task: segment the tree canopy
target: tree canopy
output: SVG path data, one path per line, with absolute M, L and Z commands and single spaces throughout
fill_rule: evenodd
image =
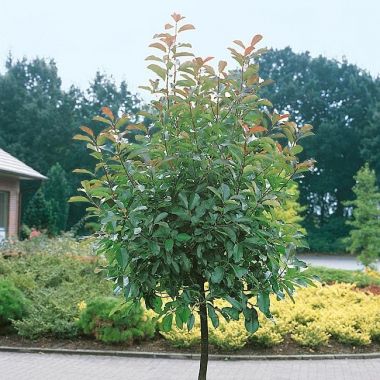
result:
M 220 318 L 237 320 L 242 314 L 248 331 L 255 332 L 259 327 L 258 311 L 271 318 L 269 294 L 274 293 L 280 299 L 293 294 L 296 286 L 311 283 L 301 272 L 305 264 L 296 258 L 294 249 L 302 244 L 301 234 L 277 217 L 275 209 L 281 207 L 289 196 L 287 187 L 313 167 L 313 160 L 300 161 L 297 156 L 302 150 L 300 140 L 312 134 L 310 124 L 299 125 L 289 119 L 289 115 L 271 112 L 272 102 L 257 95 L 267 82 L 260 82 L 258 60 L 264 50 L 257 47 L 262 37 L 256 34 L 245 46 L 242 41 L 234 41 L 237 46 L 230 48 L 232 57 L 240 68 L 238 77 L 228 74 L 226 60 L 212 66 L 212 57 L 196 57 L 191 50 L 191 45 L 182 40 L 182 32 L 193 29 L 193 25 L 184 23 L 182 15 L 172 14 L 174 23 L 165 25 L 166 32 L 156 35 L 151 47 L 161 52 L 147 57 L 149 68 L 156 77 L 143 87 L 154 96 L 151 113 L 139 112 L 153 121 L 151 127 L 132 119 L 127 114 L 117 118 L 110 108 L 104 107 L 101 115 L 93 119 L 103 127 L 99 134 L 87 126 L 81 127 L 82 133 L 74 138 L 85 142 L 90 154 L 97 162 L 80 190 L 85 195 L 72 197 L 72 201 L 89 202 L 88 215 L 99 221 L 98 251 L 108 258 L 108 274 L 123 291 L 126 299 L 138 304 L 142 298 L 147 306 L 162 316 L 163 330 L 170 331 L 173 321 L 180 329 L 185 325 L 191 330 L 197 313 L 201 320 L 202 354 L 199 379 L 206 379 L 208 334 L 208 315 L 216 328 Z M 127 137 L 130 130 L 139 130 L 144 133 L 136 137 L 137 143 Z M 226 300 L 230 306 L 218 307 L 216 300 Z M 152 134 L 152 126 L 159 132 Z

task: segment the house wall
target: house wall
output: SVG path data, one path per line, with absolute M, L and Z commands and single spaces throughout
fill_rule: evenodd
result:
M 10 193 L 9 200 L 9 216 L 8 237 L 17 236 L 19 231 L 19 213 L 20 207 L 19 203 L 20 197 L 20 179 L 13 177 L 0 175 L 0 191 L 6 191 Z

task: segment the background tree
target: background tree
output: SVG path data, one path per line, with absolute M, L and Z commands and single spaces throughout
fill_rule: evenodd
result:
M 50 204 L 51 216 L 51 222 L 49 226 L 49 231 L 53 234 L 58 234 L 61 232 L 66 230 L 66 225 L 68 217 L 69 206 L 67 202 L 69 198 L 71 189 L 67 180 L 65 171 L 59 163 L 57 163 L 50 168 L 47 174 L 48 179 L 42 184 L 42 192 L 46 201 Z
M 24 220 L 26 225 L 32 228 L 34 228 L 40 231 L 47 230 L 48 232 L 52 222 L 52 214 L 50 202 L 46 201 L 43 191 L 40 187 L 33 196 L 26 209 L 25 214 Z
M 348 249 L 351 253 L 359 254 L 359 258 L 363 264 L 367 266 L 373 263 L 380 258 L 380 193 L 376 184 L 376 176 L 374 170 L 370 169 L 368 163 L 360 169 L 355 177 L 356 182 L 353 191 L 356 197 L 353 201 L 345 203 L 348 206 L 353 206 L 353 219 L 346 222 L 352 227 L 349 238 L 347 239 Z
M 266 83 L 259 80 L 257 60 L 261 53 L 256 47 L 262 36 L 256 35 L 246 47 L 241 41 L 235 41 L 237 48 L 231 48 L 232 58 L 241 66 L 239 79 L 226 73 L 226 61 L 220 61 L 216 70 L 208 63 L 212 58 L 193 57 L 188 44 L 178 41 L 178 34 L 195 28 L 190 24 L 184 24 L 182 15 L 172 14 L 174 25 L 166 24 L 166 33 L 158 34 L 151 47 L 164 53 L 160 56 L 150 56 L 146 59 L 154 62 L 147 67 L 157 75 L 158 80 L 152 80 L 145 88 L 157 98 L 152 103 L 155 112 L 143 115 L 152 120 L 152 126 L 132 122 L 126 114 L 118 119 L 109 108 L 103 108 L 103 115 L 93 118 L 103 126 L 100 134 L 87 127 L 80 128 L 86 134 L 75 136 L 79 140 L 84 140 L 97 162 L 91 180 L 82 182 L 84 196 L 73 197 L 72 201 L 90 201 L 89 214 L 100 222 L 99 251 L 107 257 L 109 274 L 118 286 L 124 287 L 125 297 L 138 303 L 144 298 L 146 306 L 161 314 L 163 330 L 170 330 L 174 319 L 177 326 L 192 328 L 197 312 L 201 322 L 201 361 L 199 379 L 206 379 L 208 352 L 208 315 L 216 328 L 220 318 L 237 319 L 243 314 L 247 330 L 254 333 L 259 327 L 258 310 L 271 318 L 269 293 L 275 293 L 279 299 L 292 294 L 296 285 L 309 283 L 300 270 L 305 264 L 296 259 L 294 250 L 300 238 L 275 217 L 274 208 L 282 206 L 288 197 L 287 188 L 294 178 L 309 170 L 313 162 L 299 162 L 296 155 L 303 150 L 298 141 L 311 133 L 311 125 L 298 126 L 284 115 L 269 112 L 272 103 L 256 94 Z M 144 135 L 136 136 L 138 144 L 127 138 L 130 130 L 142 130 Z M 219 308 L 213 303 L 217 299 L 225 299 L 231 306 Z M 153 126 L 159 132 L 152 135 Z
M 126 83 L 122 81 L 118 86 L 113 79 L 97 72 L 95 78 L 86 91 L 73 87 L 67 91 L 63 91 L 55 61 L 38 58 L 31 60 L 24 58 L 20 60 L 15 60 L 10 56 L 6 61 L 5 72 L 0 74 L 0 147 L 45 175 L 53 165 L 58 162 L 66 173 L 71 195 L 75 192 L 83 178 L 72 174 L 72 170 L 80 165 L 89 168 L 93 165 L 92 158 L 87 155 L 83 146 L 71 139 L 79 125 L 90 122 L 92 114 L 100 112 L 100 104 L 109 104 L 115 113 L 122 112 L 134 115 L 139 106 L 139 99 L 128 91 Z M 35 181 L 22 181 L 22 209 L 25 213 L 28 204 L 41 184 Z M 84 216 L 85 210 L 81 205 L 70 205 L 67 227 L 71 227 Z
M 265 97 L 269 95 L 279 111 L 291 113 L 297 122 L 313 124 L 316 132 L 316 137 L 305 141 L 305 150 L 308 156 L 315 158 L 317 162 L 316 168 L 312 175 L 306 177 L 299 181 L 301 204 L 307 208 L 303 225 L 307 229 L 309 243 L 313 251 L 341 251 L 345 249 L 341 238 L 347 235 L 349 228 L 345 223 L 347 213 L 343 201 L 353 199 L 352 187 L 354 183 L 353 176 L 366 160 L 377 156 L 379 150 L 372 137 L 380 135 L 380 123 L 370 123 L 375 105 L 379 100 L 379 79 L 375 80 L 365 71 L 344 61 L 339 62 L 322 57 L 313 58 L 307 53 L 296 54 L 289 47 L 281 50 L 271 50 L 261 58 L 261 74 L 263 78 L 270 78 L 274 81 L 273 85 L 263 88 L 262 95 Z

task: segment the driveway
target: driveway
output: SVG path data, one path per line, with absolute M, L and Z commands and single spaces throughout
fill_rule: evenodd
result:
M 62 354 L 44 354 L 14 353 L 0 352 L 0 380 L 148 380 L 193 380 L 197 379 L 198 364 L 197 360 L 153 359 L 119 357 L 66 355 Z M 284 360 L 274 361 L 270 360 L 248 361 L 211 361 L 209 365 L 208 380 L 359 380 L 372 380 L 379 379 L 380 369 L 380 359 L 341 359 L 339 360 Z
M 337 255 L 315 254 L 301 254 L 296 256 L 309 264 L 315 266 L 322 266 L 330 268 L 338 269 L 359 270 L 363 269 L 363 265 L 357 260 L 355 256 L 343 255 Z M 380 271 L 380 264 L 378 261 L 376 269 Z

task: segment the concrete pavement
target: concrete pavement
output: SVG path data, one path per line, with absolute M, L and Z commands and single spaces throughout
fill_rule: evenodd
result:
M 155 359 L 97 356 L 79 356 L 75 355 L 18 353 L 0 352 L 0 380 L 115 380 L 193 380 L 197 379 L 198 361 L 193 360 Z M 367 380 L 376 380 L 380 378 L 380 359 L 343 359 L 339 360 L 287 360 L 271 361 L 267 360 L 247 361 L 211 361 L 209 365 L 208 380 Z
M 363 265 L 357 260 L 355 256 L 343 255 L 338 255 L 316 254 L 298 254 L 297 257 L 308 264 L 315 266 L 321 266 L 329 268 L 340 269 L 355 270 L 359 270 L 363 269 Z M 380 264 L 378 261 L 376 269 L 380 271 Z

